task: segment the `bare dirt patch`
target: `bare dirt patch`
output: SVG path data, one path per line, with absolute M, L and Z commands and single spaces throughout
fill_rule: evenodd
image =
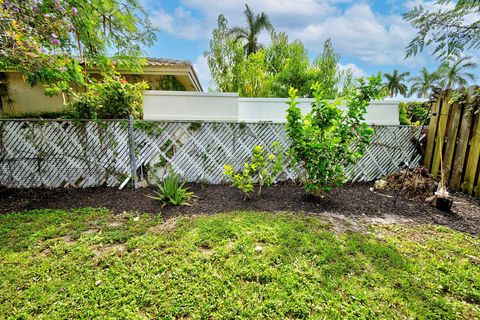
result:
M 94 258 L 96 259 L 100 259 L 105 256 L 110 255 L 115 255 L 120 256 L 124 254 L 127 250 L 127 248 L 125 244 L 121 243 L 114 243 L 116 244 L 102 245 L 98 245 L 93 247 L 92 249 L 94 253 Z
M 62 239 L 65 243 L 70 244 L 76 243 L 74 242 L 76 241 L 69 236 L 70 235 L 66 235 L 62 237 Z
M 97 229 L 89 229 L 81 232 L 82 235 L 87 235 L 94 234 L 100 231 Z
M 155 234 L 159 234 L 175 230 L 176 226 L 176 219 L 174 218 L 172 218 L 167 220 L 163 223 L 155 226 L 150 227 L 147 231 L 147 232 Z

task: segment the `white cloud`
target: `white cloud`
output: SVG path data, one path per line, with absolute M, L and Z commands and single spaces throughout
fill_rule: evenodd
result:
M 193 40 L 203 39 L 208 36 L 209 32 L 207 32 L 203 26 L 203 21 L 193 16 L 190 11 L 186 10 L 182 7 L 177 7 L 172 15 L 161 9 L 153 12 L 150 17 L 153 24 L 163 32 L 166 32 L 182 39 Z
M 347 55 L 354 56 L 367 64 L 376 65 L 387 65 L 394 64 L 407 65 L 418 64 L 422 62 L 419 58 L 408 61 L 404 61 L 404 49 L 413 36 L 415 31 L 409 25 L 398 16 L 382 16 L 374 13 L 368 4 L 354 4 L 341 14 L 336 16 L 329 17 L 316 24 L 311 24 L 302 31 L 298 32 L 297 37 L 301 39 L 306 43 L 307 47 L 321 48 L 323 41 L 327 38 L 331 38 L 334 46 L 342 55 Z
M 367 64 L 379 66 L 386 65 L 400 65 L 408 67 L 417 67 L 426 63 L 424 56 L 418 56 L 404 61 L 406 46 L 415 34 L 415 30 L 398 15 L 382 15 L 374 12 L 369 4 L 339 0 L 318 1 L 312 0 L 265 0 L 248 3 L 256 14 L 262 11 L 267 13 L 277 30 L 286 32 L 291 40 L 298 39 L 304 42 L 308 51 L 316 54 L 320 52 L 324 41 L 330 37 L 336 51 L 342 55 L 354 57 Z M 152 19 L 157 26 L 176 37 L 191 40 L 202 40 L 207 41 L 216 25 L 218 15 L 222 13 L 227 17 L 230 26 L 245 24 L 243 14 L 244 2 L 235 0 L 181 0 L 181 6 L 176 8 L 174 12 L 168 13 L 161 9 L 153 13 Z M 419 4 L 420 0 L 408 1 L 404 6 L 409 7 Z M 264 32 L 259 39 L 264 43 L 268 43 L 268 36 Z M 338 2 L 348 3 L 339 7 Z
M 163 9 L 156 10 L 151 15 L 152 22 L 163 31 L 173 35 L 177 37 L 189 40 L 209 39 L 212 31 L 216 25 L 217 19 L 219 14 L 224 14 L 231 26 L 245 24 L 243 12 L 245 9 L 245 3 L 241 1 L 231 0 L 217 1 L 219 0 L 183 0 L 181 6 L 177 7 L 173 13 L 168 13 Z M 272 22 L 279 30 L 283 31 L 291 29 L 302 29 L 307 25 L 327 16 L 337 12 L 337 8 L 332 4 L 335 0 L 319 2 L 312 0 L 267 0 L 247 3 L 254 13 L 266 12 Z M 194 16 L 189 10 L 194 10 L 198 13 Z
M 276 23 L 289 22 L 290 26 L 297 24 L 303 24 L 307 23 L 306 19 L 314 20 L 332 14 L 337 11 L 336 7 L 330 3 L 334 1 L 297 0 L 274 0 L 252 1 L 224 0 L 220 1 L 216 0 L 182 0 L 184 6 L 197 9 L 206 17 L 215 18 L 221 13 L 225 15 L 231 22 L 236 24 L 244 21 L 243 11 L 245 10 L 245 2 L 255 13 L 266 12 L 272 21 Z
M 199 80 L 202 86 L 204 91 L 208 90 L 211 83 L 211 76 L 208 65 L 207 58 L 203 55 L 198 55 L 193 65 L 193 66 L 199 78 Z
M 366 77 L 367 75 L 364 71 L 355 64 L 352 63 L 344 64 L 339 63 L 338 66 L 339 69 L 343 71 L 345 70 L 345 71 L 349 69 L 352 71 L 353 78 L 355 78 Z
M 431 9 L 435 10 L 442 9 L 451 9 L 455 7 L 455 4 L 451 2 L 446 3 L 441 5 L 438 4 L 436 0 L 429 1 L 421 0 L 410 0 L 405 2 L 404 7 L 408 10 L 415 9 L 413 8 L 421 6 L 427 9 Z

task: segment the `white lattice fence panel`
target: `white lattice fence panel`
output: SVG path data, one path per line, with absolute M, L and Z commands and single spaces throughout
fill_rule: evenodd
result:
M 166 164 L 188 181 L 195 182 L 201 181 L 216 184 L 224 182 L 223 167 L 227 163 L 233 165 L 236 169 L 240 169 L 249 157 L 254 146 L 261 145 L 270 152 L 273 142 L 278 141 L 286 153 L 290 143 L 283 124 L 265 123 L 204 123 L 193 125 L 189 123 L 175 122 L 157 124 L 163 130 L 157 137 L 137 132 L 136 141 L 140 144 L 142 157 L 139 166 L 149 164 L 150 168 L 150 175 L 161 179 L 166 172 Z M 371 181 L 396 171 L 400 168 L 403 162 L 410 162 L 413 166 L 418 165 L 420 155 L 415 156 L 415 146 L 412 140 L 418 133 L 418 128 L 410 127 L 378 126 L 363 158 L 356 164 L 347 168 L 348 178 L 353 181 Z M 286 157 L 285 162 L 285 172 L 279 176 L 277 180 L 293 179 L 297 178 L 298 169 L 291 165 L 290 161 Z M 159 167 L 156 163 L 163 164 Z
M 66 186 L 85 187 L 104 185 L 118 186 L 131 174 L 127 125 L 126 121 L 110 121 L 101 123 L 87 122 L 76 124 L 69 121 L 0 121 L 0 185 L 10 187 L 62 187 Z M 135 151 L 137 170 L 147 166 L 150 178 L 154 177 L 162 178 L 170 167 L 188 181 L 200 181 L 210 183 L 224 183 L 223 166 L 228 163 L 239 169 L 250 156 L 252 147 L 260 144 L 270 152 L 273 142 L 278 141 L 285 153 L 288 149 L 289 141 L 284 124 L 268 123 L 235 123 L 137 122 L 134 129 Z M 415 156 L 415 147 L 411 140 L 418 135 L 418 128 L 408 127 L 380 126 L 375 128 L 375 134 L 363 158 L 355 165 L 347 168 L 349 179 L 355 181 L 370 181 L 398 170 L 402 162 L 412 161 L 411 165 L 417 165 L 421 156 Z M 291 165 L 289 159 L 285 156 L 285 171 L 279 175 L 278 180 L 296 179 L 298 170 Z
M 51 188 L 71 186 L 78 187 L 86 187 L 104 185 L 115 186 L 125 179 L 130 169 L 130 164 L 128 160 L 127 127 L 119 122 L 108 122 L 101 124 L 90 122 L 75 124 L 69 121 L 1 121 L 0 126 L 0 185 L 17 188 L 38 187 L 46 187 Z
M 421 157 L 416 150 L 414 140 L 418 138 L 420 127 L 398 126 L 378 126 L 374 128 L 374 134 L 372 140 L 368 146 L 364 155 L 357 163 L 348 167 L 347 170 L 349 180 L 354 181 L 371 181 L 400 170 L 405 162 L 413 167 L 418 166 L 420 161 Z
M 160 178 L 169 170 L 165 169 L 169 167 L 188 181 L 201 181 L 209 183 L 220 183 L 224 181 L 223 166 L 228 163 L 239 169 L 248 158 L 253 147 L 261 144 L 270 153 L 272 144 L 276 141 L 280 142 L 285 152 L 288 147 L 284 124 L 249 124 L 227 123 L 223 122 L 194 124 L 178 122 L 169 123 L 157 123 L 161 129 L 157 135 L 148 134 L 144 132 L 135 131 L 135 139 L 141 155 L 137 162 L 139 166 L 149 164 L 150 173 Z M 285 171 L 279 179 L 290 179 L 296 176 L 286 159 Z

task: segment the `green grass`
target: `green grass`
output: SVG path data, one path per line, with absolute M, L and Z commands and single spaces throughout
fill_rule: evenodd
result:
M 252 318 L 376 319 L 381 318 L 480 319 L 480 265 L 478 261 L 480 242 L 478 238 L 442 227 L 428 226 L 377 226 L 362 232 L 334 233 L 328 224 L 314 217 L 246 212 L 182 218 L 164 223 L 158 216 L 125 214 L 116 217 L 105 210 L 84 209 L 71 211 L 41 210 L 0 216 L 0 318 L 30 319 L 101 318 L 149 319 Z

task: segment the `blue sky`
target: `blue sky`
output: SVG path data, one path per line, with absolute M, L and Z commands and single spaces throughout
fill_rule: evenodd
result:
M 146 48 L 147 56 L 189 60 L 193 63 L 205 91 L 211 86 L 209 72 L 203 53 L 208 49 L 212 31 L 216 24 L 218 15 L 222 13 L 226 16 L 230 26 L 244 25 L 243 9 L 246 2 L 257 13 L 263 11 L 268 14 L 276 30 L 286 32 L 291 40 L 300 39 L 305 45 L 312 59 L 321 51 L 324 41 L 330 37 L 336 50 L 341 56 L 340 65 L 352 68 L 356 75 L 367 75 L 379 72 L 390 72 L 395 68 L 404 71 L 410 71 L 413 75 L 424 66 L 434 71 L 438 64 L 430 55 L 428 51 L 413 58 L 404 59 L 404 48 L 416 33 L 401 17 L 401 14 L 420 4 L 428 6 L 433 3 L 422 0 L 397 1 L 393 0 L 378 1 L 328 0 L 267 0 L 247 1 L 225 0 L 142 0 L 145 7 L 154 25 L 161 29 L 158 35 L 158 40 L 154 47 Z M 260 38 L 263 43 L 268 43 L 268 36 L 265 32 Z

